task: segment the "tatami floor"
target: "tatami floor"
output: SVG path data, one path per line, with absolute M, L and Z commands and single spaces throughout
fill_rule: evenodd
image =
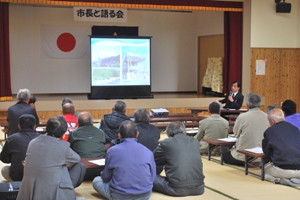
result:
M 251 175 L 245 176 L 243 167 L 238 167 L 227 165 L 220 165 L 219 163 L 212 161 L 208 161 L 207 156 L 202 156 L 203 164 L 203 169 L 205 177 L 205 184 L 206 188 L 204 194 L 200 196 L 178 197 L 174 197 L 168 196 L 154 192 L 152 193 L 151 200 L 168 200 L 172 199 L 193 200 L 199 199 L 208 200 L 239 199 L 244 200 L 248 200 L 273 199 L 271 200 L 293 199 L 298 200 L 300 197 L 300 188 L 295 188 L 281 185 L 277 185 L 266 181 L 262 181 L 257 177 Z M 84 182 L 75 190 L 78 197 L 83 197 L 87 200 L 99 199 L 103 199 L 93 188 L 91 182 Z M 258 173 L 261 171 L 255 168 L 249 169 Z M 0 161 L 0 168 L 2 168 L 5 164 Z M 0 174 L 0 182 L 4 181 L 3 177 Z M 162 140 L 167 136 L 162 132 Z

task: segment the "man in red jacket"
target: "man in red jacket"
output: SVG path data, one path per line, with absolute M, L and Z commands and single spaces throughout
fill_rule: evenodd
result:
M 78 120 L 76 116 L 74 115 L 75 113 L 75 109 L 73 104 L 71 103 L 65 103 L 63 106 L 63 115 L 68 125 L 68 130 L 66 134 L 64 136 L 63 140 L 68 141 L 68 138 L 69 132 L 74 130 L 78 128 Z

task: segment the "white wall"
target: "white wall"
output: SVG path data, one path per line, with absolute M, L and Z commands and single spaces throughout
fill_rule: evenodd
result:
M 249 92 L 250 94 L 250 59 L 251 61 L 250 54 L 250 48 L 251 34 L 250 36 L 251 28 L 251 24 L 250 26 L 251 20 L 251 1 L 247 0 L 244 1 L 243 14 L 243 50 L 242 71 L 242 91 L 245 97 Z M 245 100 L 244 103 L 245 105 Z
M 198 36 L 215 35 L 219 35 L 224 33 L 224 14 L 223 12 L 209 11 L 202 12 L 200 11 L 196 11 L 198 12 L 194 12 L 195 17 L 197 21 L 196 22 L 196 27 L 195 25 L 197 37 Z
M 12 87 L 13 93 L 17 92 L 20 87 L 27 87 L 31 89 L 33 93 L 88 93 L 90 89 L 89 54 L 79 59 L 46 59 L 41 56 L 41 45 L 40 26 L 45 25 L 72 26 L 84 29 L 89 28 L 94 25 L 133 26 L 139 26 L 139 34 L 142 36 L 153 36 L 152 43 L 152 91 L 197 91 L 197 39 L 199 35 L 214 35 L 223 33 L 223 12 L 196 12 L 190 13 L 134 10 L 129 10 L 128 15 L 128 22 L 123 24 L 77 22 L 73 21 L 73 8 L 50 7 L 21 5 L 10 4 L 10 37 L 11 59 L 11 71 Z
M 298 25 L 297 23 L 298 31 L 297 46 L 298 47 L 300 47 L 300 20 L 298 20 Z M 297 14 L 297 19 L 300 19 L 300 2 L 298 1 L 297 0 L 298 6 L 298 14 L 297 12 L 298 16 Z
M 292 3 L 291 13 L 276 13 L 275 4 L 275 0 L 251 0 L 251 47 L 254 48 L 258 47 L 277 48 L 296 48 L 300 47 L 300 43 L 299 38 L 300 38 L 299 17 L 299 10 L 300 2 L 297 0 L 287 0 L 287 2 Z

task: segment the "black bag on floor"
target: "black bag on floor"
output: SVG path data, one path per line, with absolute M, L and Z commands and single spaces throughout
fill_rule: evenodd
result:
M 0 200 L 15 200 L 17 198 L 18 192 L 20 188 L 21 184 L 21 181 L 16 181 L 12 182 L 8 182 L 0 183 Z

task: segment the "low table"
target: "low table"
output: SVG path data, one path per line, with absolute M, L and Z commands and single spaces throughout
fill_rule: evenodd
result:
M 264 153 L 257 153 L 245 150 L 237 150 L 237 152 L 238 152 L 245 155 L 245 175 L 251 174 L 256 176 L 260 177 L 263 182 L 264 179 L 264 163 L 262 158 L 264 158 Z M 252 172 L 249 172 L 248 168 L 253 164 L 250 163 L 259 158 L 261 158 L 261 173 L 260 175 Z
M 245 109 L 238 109 L 240 110 L 232 109 L 221 109 L 221 114 L 225 115 L 229 114 L 233 114 L 240 115 L 238 114 L 246 112 L 249 110 Z M 190 108 L 187 110 L 190 110 L 192 114 L 198 114 L 200 112 L 208 112 L 208 108 Z
M 219 146 L 221 147 L 222 146 L 229 145 L 233 145 L 237 142 L 233 141 L 223 141 L 218 139 L 212 138 L 214 139 L 203 139 L 201 140 L 209 144 L 208 155 L 208 160 L 212 160 L 218 161 L 220 160 L 214 159 L 211 158 L 211 154 L 214 149 Z M 220 164 L 222 165 L 224 164 L 222 152 L 221 150 L 221 157 Z
M 93 160 L 97 160 L 102 159 L 104 158 L 81 158 L 80 162 L 83 163 L 86 169 L 97 168 L 104 167 L 104 165 L 102 166 L 89 162 L 89 161 Z

